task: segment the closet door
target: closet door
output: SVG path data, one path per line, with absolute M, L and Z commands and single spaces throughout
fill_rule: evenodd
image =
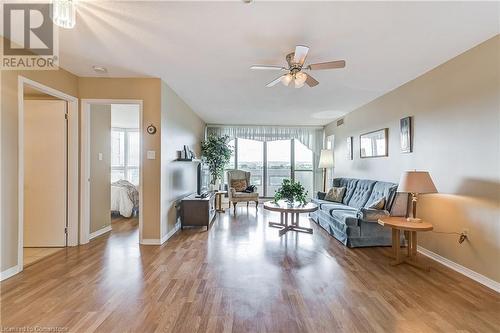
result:
M 66 235 L 65 231 L 67 218 L 67 137 L 66 102 L 58 100 L 24 100 L 24 247 L 66 247 Z

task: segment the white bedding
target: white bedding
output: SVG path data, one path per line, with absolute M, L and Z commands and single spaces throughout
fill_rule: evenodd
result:
M 115 211 L 119 212 L 121 216 L 128 217 L 132 216 L 134 205 L 129 196 L 126 188 L 111 185 L 111 211 Z

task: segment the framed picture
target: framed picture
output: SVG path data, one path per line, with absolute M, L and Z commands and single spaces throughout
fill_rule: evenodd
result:
M 346 144 L 347 152 L 347 159 L 349 160 L 353 160 L 353 138 L 351 135 L 349 138 L 348 136 L 346 140 L 347 146 Z
M 406 153 L 411 153 L 412 151 L 412 117 L 405 117 L 400 120 L 400 140 L 401 152 Z
M 360 135 L 360 157 L 362 158 L 383 157 L 388 156 L 388 128 L 385 128 Z

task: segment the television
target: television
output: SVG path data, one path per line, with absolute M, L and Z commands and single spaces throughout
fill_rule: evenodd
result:
M 209 190 L 210 186 L 210 171 L 207 163 L 199 163 L 198 167 L 197 176 L 197 194 L 201 196 L 202 195 L 206 194 Z

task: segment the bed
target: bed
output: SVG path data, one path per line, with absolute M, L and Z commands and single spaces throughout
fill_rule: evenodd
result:
M 139 193 L 136 186 L 129 182 L 125 180 L 120 180 L 111 184 L 111 213 L 118 213 L 124 217 L 131 217 L 133 214 L 138 212 L 139 204 Z

